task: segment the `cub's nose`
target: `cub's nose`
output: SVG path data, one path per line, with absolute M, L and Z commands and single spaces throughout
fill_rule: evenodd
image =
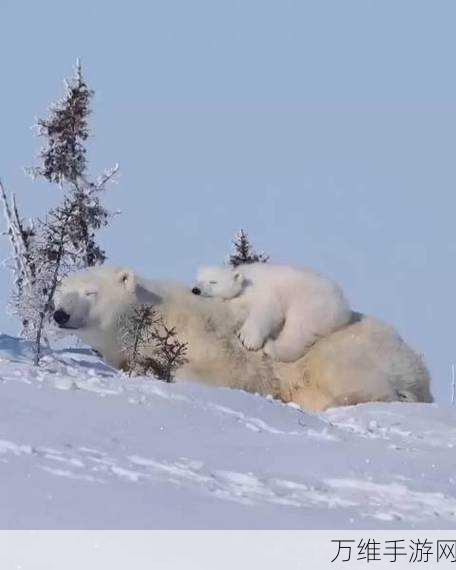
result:
M 201 291 L 198 287 L 194 287 L 192 290 L 192 293 L 196 295 L 201 295 Z
M 64 311 L 65 310 L 59 309 L 55 311 L 53 317 L 57 324 L 60 325 L 64 325 L 69 319 L 70 317 L 71 316 Z

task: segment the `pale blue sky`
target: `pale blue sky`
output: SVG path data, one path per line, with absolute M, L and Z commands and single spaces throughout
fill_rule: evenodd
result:
M 23 210 L 36 215 L 57 198 L 56 192 L 26 179 L 20 168 L 30 164 L 40 145 L 28 127 L 62 91 L 61 79 L 70 73 L 75 59 L 81 56 L 90 85 L 96 90 L 93 121 L 95 135 L 90 162 L 95 172 L 118 161 L 123 175 L 108 199 L 110 207 L 123 210 L 102 237 L 112 263 L 129 265 L 146 275 L 175 277 L 190 282 L 198 264 L 221 262 L 228 252 L 231 235 L 240 227 L 246 228 L 257 245 L 267 251 L 275 261 L 309 265 L 340 280 L 355 308 L 382 318 L 395 325 L 407 341 L 424 354 L 434 377 L 434 394 L 448 401 L 450 362 L 456 361 L 454 304 L 456 241 L 456 111 L 455 36 L 456 4 L 452 1 L 389 0 L 241 1 L 77 1 L 3 1 L 0 5 L 1 36 L 0 175 L 10 190 L 18 193 Z M 0 298 L 7 297 L 8 279 L 5 270 L 0 277 Z M 16 324 L 0 314 L 0 328 L 12 332 Z M 7 255 L 6 243 L 0 243 L 1 258 Z

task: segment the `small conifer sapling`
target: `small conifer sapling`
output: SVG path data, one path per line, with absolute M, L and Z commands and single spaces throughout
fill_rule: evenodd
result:
M 263 253 L 257 253 L 254 249 L 250 241 L 246 232 L 241 228 L 240 231 L 236 234 L 232 243 L 234 252 L 229 257 L 228 262 L 233 268 L 243 264 L 262 263 L 266 263 L 269 259 L 269 257 Z
M 175 327 L 167 327 L 161 314 L 149 305 L 138 305 L 124 319 L 122 330 L 121 339 L 125 357 L 125 367 L 130 375 L 152 375 L 166 382 L 173 382 L 175 371 L 187 362 L 186 356 L 188 348 L 187 343 L 179 341 Z M 152 352 L 153 356 L 144 354 Z

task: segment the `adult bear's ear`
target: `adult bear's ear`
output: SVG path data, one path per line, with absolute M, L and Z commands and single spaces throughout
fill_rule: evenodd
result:
M 241 273 L 239 272 L 235 272 L 233 276 L 234 281 L 239 281 L 241 278 Z
M 151 291 L 145 284 L 141 282 L 141 279 L 136 276 L 133 271 L 126 269 L 122 269 L 119 273 L 118 278 L 121 285 L 128 291 L 135 294 L 137 302 L 141 304 L 154 305 L 161 303 L 162 299 L 159 295 Z
M 121 269 L 118 273 L 118 281 L 121 285 L 123 287 L 129 291 L 134 291 L 135 287 L 135 276 L 132 270 L 126 269 Z

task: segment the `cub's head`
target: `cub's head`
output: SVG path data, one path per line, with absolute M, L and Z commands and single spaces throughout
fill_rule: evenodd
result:
M 243 289 L 244 285 L 244 278 L 239 271 L 224 267 L 204 267 L 199 270 L 197 276 L 197 282 L 191 291 L 195 294 L 207 297 L 214 297 L 229 300 L 239 295 Z
M 141 285 L 132 270 L 123 268 L 103 267 L 97 267 L 70 276 L 64 279 L 57 289 L 54 298 L 54 308 L 53 319 L 61 329 L 69 329 L 75 332 L 86 330 L 101 330 L 111 323 L 113 318 L 129 306 L 140 303 L 157 304 L 162 299 Z

